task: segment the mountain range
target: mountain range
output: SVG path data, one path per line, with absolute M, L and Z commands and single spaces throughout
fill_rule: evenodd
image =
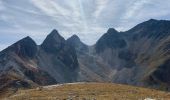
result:
M 62 83 L 83 82 L 109 82 L 125 84 L 168 90 L 170 89 L 170 21 L 166 20 L 159 20 L 151 19 L 147 21 L 139 24 L 127 31 L 123 32 L 119 32 L 113 28 L 108 29 L 108 30 L 94 45 L 90 46 L 87 45 L 82 42 L 76 34 L 72 36 L 66 40 L 54 29 L 46 38 L 41 45 L 37 45 L 33 39 L 29 36 L 22 39 L 8 47 L 0 52 L 0 89 L 9 88 L 11 87 L 16 88 L 28 88 L 35 87 L 41 85 L 46 85 Z

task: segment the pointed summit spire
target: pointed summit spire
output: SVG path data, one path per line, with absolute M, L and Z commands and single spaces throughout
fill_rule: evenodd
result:
M 118 33 L 118 31 L 113 28 L 109 28 L 107 32 L 108 33 Z
M 49 35 L 48 35 L 46 39 L 49 38 L 54 39 L 58 41 L 60 40 L 64 40 L 64 39 L 59 33 L 56 29 L 53 29 Z
M 80 38 L 75 34 L 71 37 L 78 39 Z
M 26 37 L 21 40 L 25 39 L 28 40 L 33 40 L 30 36 L 26 36 Z
M 19 56 L 21 57 L 32 58 L 36 56 L 37 50 L 37 45 L 31 37 L 28 36 L 24 38 L 13 44 L 7 48 L 2 51 L 3 52 L 13 52 Z
M 35 44 L 36 44 L 34 40 L 29 36 L 27 36 L 23 38 L 15 43 L 14 44 L 22 43 L 31 42 Z
M 72 46 L 76 49 L 77 53 L 83 53 L 87 51 L 88 51 L 88 46 L 83 43 L 84 42 L 81 42 L 80 38 L 76 35 L 75 34 L 73 35 L 69 38 L 67 39 L 67 43 Z
M 53 43 L 51 44 L 55 43 L 59 43 L 65 41 L 65 39 L 60 35 L 56 29 L 55 29 L 48 35 L 47 36 L 43 43 L 46 42 Z
M 53 29 L 50 33 L 50 34 L 55 35 L 59 35 L 58 31 L 55 29 Z
M 56 29 L 54 29 L 46 38 L 42 44 L 41 47 L 47 52 L 56 52 L 61 49 L 64 45 L 65 43 L 65 39 L 60 35 Z
M 73 35 L 69 38 L 68 37 L 67 41 L 78 41 L 76 42 L 80 41 L 80 38 L 75 34 Z
M 159 21 L 155 19 L 149 19 L 151 20 L 147 20 L 150 21 Z
M 121 34 L 113 28 L 109 28 L 107 32 L 108 33 L 106 33 L 96 42 L 95 47 L 97 53 L 103 52 L 106 48 L 115 48 L 116 49 L 123 48 L 127 45 L 125 40 L 123 38 Z

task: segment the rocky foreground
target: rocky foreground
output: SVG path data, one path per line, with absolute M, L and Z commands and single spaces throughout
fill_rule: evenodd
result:
M 169 92 L 165 92 L 152 89 L 148 89 L 144 88 L 131 86 L 125 85 L 116 84 L 106 83 L 69 83 L 67 84 L 52 85 L 48 86 L 40 87 L 32 89 L 26 89 L 28 90 L 21 89 L 14 92 L 8 92 L 1 94 L 1 100 L 170 100 L 170 94 Z

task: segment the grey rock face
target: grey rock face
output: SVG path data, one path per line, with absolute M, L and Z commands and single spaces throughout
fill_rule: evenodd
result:
M 30 58 L 34 58 L 36 56 L 37 50 L 37 46 L 35 42 L 29 37 L 26 37 L 21 40 L 12 45 L 6 49 L 2 51 L 2 53 L 11 52 L 9 51 L 14 52 L 19 56 L 22 57 Z
M 75 72 L 78 70 L 78 63 L 77 58 L 76 51 L 74 47 L 67 43 L 65 39 L 59 35 L 59 33 L 55 30 L 53 30 L 47 37 L 44 41 L 40 47 L 39 57 L 39 61 L 40 67 L 47 71 L 59 82 L 63 83 L 64 82 L 71 82 L 76 81 L 77 73 L 79 72 Z
M 95 46 L 95 48 L 97 53 L 103 52 L 104 49 L 108 48 L 112 48 L 116 49 L 119 48 L 123 48 L 127 46 L 125 45 L 127 45 L 125 40 L 122 38 L 121 34 L 114 29 L 110 28 L 107 32 L 107 33 L 102 36 L 97 42 Z
M 38 85 L 46 85 L 59 83 L 76 81 L 78 67 L 78 63 L 75 49 L 71 46 L 67 44 L 63 37 L 60 36 L 56 30 L 53 30 L 47 37 L 41 46 L 37 46 L 35 42 L 29 37 L 24 38 L 10 46 L 6 49 L 1 52 L 0 55 L 0 76 L 4 76 L 6 77 L 1 77 L 0 79 L 3 83 L 2 82 L 1 86 L 7 86 L 11 84 L 16 84 L 15 82 L 21 81 L 27 83 L 30 87 Z M 4 81 L 9 80 L 6 82 Z M 14 79 L 12 78 L 15 77 Z
M 81 41 L 78 36 L 74 35 L 66 40 L 55 30 L 54 30 L 49 34 L 41 45 L 37 46 L 35 42 L 29 37 L 24 38 L 1 52 L 0 53 L 0 81 L 10 80 L 9 84 L 14 84 L 11 81 L 15 83 L 18 79 L 22 84 L 27 83 L 26 87 L 27 86 L 38 85 L 36 84 L 42 85 L 60 83 L 74 82 L 83 81 L 90 82 L 88 81 L 97 82 L 110 82 L 143 86 L 147 86 L 157 88 L 163 87 L 167 89 L 170 87 L 169 71 L 170 47 L 170 21 L 160 20 L 156 20 L 152 19 L 138 25 L 131 29 L 127 31 L 123 32 L 119 32 L 112 28 L 111 28 L 92 46 L 88 46 Z M 0 83 L 1 87 L 5 84 Z M 18 78 L 13 78 L 14 76 Z
M 63 49 L 65 45 L 65 41 L 63 37 L 61 36 L 60 35 L 57 30 L 53 30 L 46 38 L 42 44 L 41 46 L 43 50 L 49 53 L 57 53 L 62 49 Z
M 114 29 L 109 29 L 108 32 L 103 35 L 96 43 L 92 48 L 92 53 L 88 52 L 86 56 L 80 55 L 78 55 L 79 63 L 81 63 L 80 69 L 82 69 L 82 73 L 86 73 L 87 75 L 82 77 L 85 77 L 90 80 L 92 79 L 88 77 L 94 76 L 94 77 L 100 81 L 110 81 L 118 83 L 130 84 L 135 85 L 155 87 L 157 88 L 164 87 L 168 87 L 168 89 L 170 85 L 168 80 L 169 74 L 168 75 L 169 70 L 167 69 L 169 56 L 170 30 L 170 21 L 161 20 L 157 20 L 151 19 L 151 20 L 144 22 L 125 32 L 118 32 Z M 109 69 L 105 74 L 104 68 Z M 92 59 L 90 61 L 86 60 L 88 59 Z M 107 77 L 107 80 L 103 80 L 106 79 Z M 84 69 L 86 68 L 87 70 Z
M 88 46 L 81 42 L 81 41 L 77 35 L 75 35 L 71 36 L 71 37 L 67 39 L 67 43 L 74 47 L 75 48 L 77 53 L 83 54 L 89 51 L 89 50 Z
M 1 52 L 0 55 L 0 85 L 1 83 L 0 89 L 2 89 L 6 87 L 12 87 L 16 88 L 23 87 L 27 88 L 29 87 L 33 87 L 37 85 L 41 85 L 54 84 L 58 82 L 45 71 L 38 68 L 37 59 L 37 55 L 38 51 L 36 43 L 29 37 L 26 37 L 10 46 L 6 49 Z

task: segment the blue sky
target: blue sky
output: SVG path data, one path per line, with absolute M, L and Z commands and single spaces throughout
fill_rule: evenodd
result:
M 112 27 L 120 31 L 124 31 L 129 29 L 139 23 L 147 20 L 152 18 L 157 19 L 163 19 L 170 20 L 170 0 L 0 0 L 0 51 L 13 43 L 26 36 L 30 36 L 38 43 L 36 44 L 41 44 L 45 38 L 47 34 L 55 28 L 59 31 L 62 36 L 66 39 L 72 35 L 77 34 L 81 39 L 85 43 L 90 45 L 94 44 L 101 35 L 106 32 L 108 28 Z

